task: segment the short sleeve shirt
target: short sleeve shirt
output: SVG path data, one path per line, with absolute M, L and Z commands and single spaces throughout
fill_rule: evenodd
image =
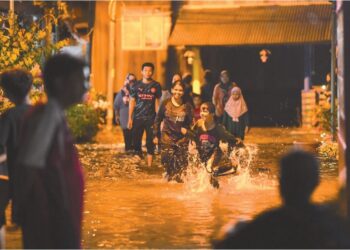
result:
M 162 143 L 175 143 L 184 137 L 181 132 L 181 128 L 189 129 L 192 122 L 193 114 L 192 106 L 189 103 L 183 104 L 177 107 L 172 102 L 170 97 L 162 103 L 159 110 L 156 120 L 156 124 L 154 133 L 157 134 L 157 130 L 160 126 L 160 124 L 163 120 L 164 124 L 161 136 Z
M 139 80 L 131 89 L 130 96 L 136 100 L 136 104 L 133 115 L 135 120 L 141 120 L 145 121 L 154 120 L 156 114 L 155 107 L 155 100 L 161 98 L 162 94 L 161 86 L 158 82 L 154 81 L 146 84 Z

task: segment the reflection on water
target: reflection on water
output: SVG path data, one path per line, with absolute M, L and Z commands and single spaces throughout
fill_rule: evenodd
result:
M 209 248 L 211 241 L 223 225 L 242 219 L 249 219 L 266 209 L 280 204 L 277 179 L 278 173 L 277 169 L 278 157 L 289 149 L 296 138 L 308 139 L 306 135 L 285 129 L 271 130 L 254 130 L 247 138 L 247 148 L 237 152 L 240 171 L 238 175 L 220 177 L 220 189 L 213 189 L 209 182 L 209 176 L 204 168 L 192 163 L 190 167 L 184 184 L 166 182 L 163 178 L 163 171 L 159 163 L 159 156 L 157 156 L 155 167 L 149 168 L 145 167 L 145 163 L 136 157 L 127 156 L 122 153 L 122 145 L 116 144 L 100 144 L 80 145 L 79 150 L 86 174 L 85 204 L 83 234 L 83 247 L 88 248 Z M 337 167 L 336 162 L 329 162 L 321 158 L 322 164 L 321 172 L 322 181 L 314 196 L 314 200 L 318 202 L 326 201 L 335 197 L 337 192 Z M 11 242 L 12 246 L 18 247 L 18 243 Z
M 254 139 L 250 139 L 247 144 L 247 148 L 237 154 L 241 158 L 237 159 L 241 167 L 239 175 L 220 177 L 220 189 L 216 190 L 211 187 L 208 174 L 202 166 L 198 168 L 198 164 L 194 159 L 191 163 L 184 184 L 168 183 L 162 179 L 164 169 L 157 167 L 150 169 L 138 166 L 145 164 L 137 159 L 114 153 L 119 145 L 92 147 L 91 151 L 95 153 L 94 160 L 103 159 L 98 165 L 105 164 L 105 168 L 98 167 L 97 171 L 88 170 L 89 180 L 86 193 L 87 197 L 84 230 L 84 247 L 123 248 L 187 248 L 210 247 L 210 241 L 219 231 L 222 226 L 229 222 L 234 222 L 240 219 L 249 219 L 263 210 L 280 204 L 277 179 L 277 158 L 290 148 L 295 138 L 283 130 L 286 136 L 262 138 L 257 135 L 258 143 L 254 143 Z M 337 187 L 337 174 L 336 163 L 328 164 L 323 159 L 322 172 L 322 182 L 315 195 L 315 200 L 321 202 L 332 198 L 336 195 Z M 90 150 L 86 147 L 80 149 L 85 153 Z

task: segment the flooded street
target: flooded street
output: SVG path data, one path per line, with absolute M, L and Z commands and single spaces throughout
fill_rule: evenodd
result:
M 113 138 L 105 143 L 78 145 L 82 163 L 85 169 L 86 183 L 83 237 L 83 248 L 210 248 L 212 239 L 216 236 L 223 225 L 242 219 L 249 219 L 266 209 L 280 204 L 277 180 L 278 173 L 277 168 L 278 158 L 292 146 L 294 141 L 311 142 L 318 138 L 316 134 L 305 133 L 300 129 L 283 129 L 272 128 L 267 129 L 253 128 L 247 137 L 246 142 L 247 148 L 241 152 L 240 161 L 242 166 L 238 175 L 219 177 L 220 189 L 213 189 L 209 182 L 209 178 L 204 168 L 192 167 L 183 184 L 165 182 L 163 178 L 163 170 L 159 165 L 159 155 L 154 168 L 146 168 L 144 163 L 135 157 L 127 156 L 123 152 L 121 143 L 112 144 Z M 321 159 L 322 163 L 321 175 L 321 183 L 313 197 L 316 202 L 323 202 L 336 197 L 338 188 L 337 175 L 337 163 Z M 9 248 L 20 247 L 19 232 L 7 234 Z

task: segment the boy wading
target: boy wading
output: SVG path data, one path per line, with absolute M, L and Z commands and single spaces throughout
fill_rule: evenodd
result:
M 149 63 L 142 64 L 142 74 L 143 78 L 135 84 L 131 90 L 130 95 L 131 99 L 129 105 L 129 122 L 128 127 L 133 129 L 133 142 L 134 148 L 136 153 L 142 157 L 142 137 L 145 130 L 146 132 L 147 162 L 148 167 L 152 165 L 152 157 L 154 153 L 153 134 L 153 125 L 156 114 L 156 110 L 158 110 L 159 106 L 159 100 L 162 94 L 160 84 L 152 79 L 153 72 L 154 68 L 153 64 Z

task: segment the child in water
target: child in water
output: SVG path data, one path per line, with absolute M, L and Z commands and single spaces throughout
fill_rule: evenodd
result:
M 236 166 L 231 162 L 227 164 L 222 162 L 222 157 L 223 153 L 219 145 L 220 141 L 227 142 L 229 143 L 230 147 L 243 145 L 241 139 L 237 138 L 233 135 L 228 132 L 223 125 L 216 123 L 214 118 L 215 112 L 215 107 L 211 102 L 206 102 L 201 105 L 200 110 L 201 119 L 199 119 L 190 131 L 186 131 L 188 135 L 191 139 L 195 141 L 197 149 L 199 154 L 200 160 L 204 163 L 206 168 L 209 173 L 212 173 L 212 177 L 211 182 L 214 187 L 218 187 L 219 185 L 215 177 L 221 175 L 229 173 L 234 173 L 236 170 Z

